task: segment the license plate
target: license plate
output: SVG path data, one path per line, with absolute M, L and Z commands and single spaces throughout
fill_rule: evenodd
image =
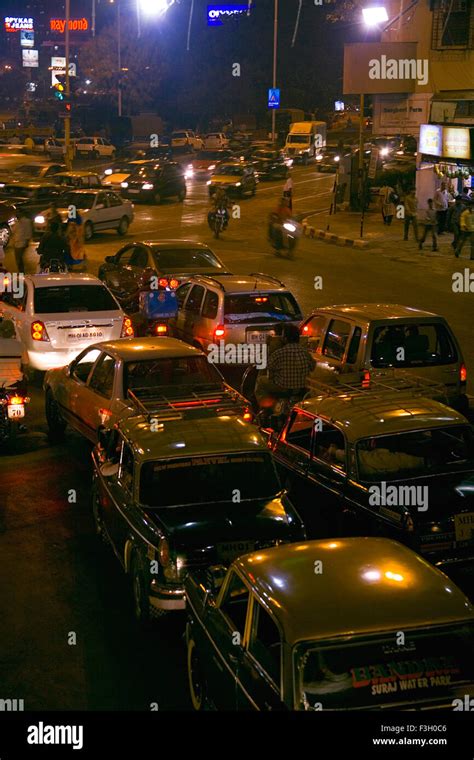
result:
M 138 194 L 140 191 L 137 189 L 130 189 L 127 191 L 131 194 Z
M 76 331 L 68 333 L 67 336 L 68 341 L 75 342 L 85 340 L 90 340 L 94 341 L 97 340 L 101 340 L 104 336 L 103 331 L 90 331 L 87 330 L 83 331 Z
M 219 557 L 221 560 L 230 562 L 242 555 L 253 551 L 255 547 L 255 543 L 252 539 L 248 541 L 238 541 L 222 543 L 217 544 L 217 550 Z
M 23 418 L 25 415 L 25 411 L 24 404 L 16 404 L 12 405 L 8 405 L 7 409 L 8 411 L 8 419 L 14 419 Z
M 456 542 L 474 541 L 474 512 L 464 513 L 455 515 L 455 532 Z
M 267 332 L 257 331 L 247 332 L 247 338 L 249 343 L 266 343 L 267 339 L 271 335 Z

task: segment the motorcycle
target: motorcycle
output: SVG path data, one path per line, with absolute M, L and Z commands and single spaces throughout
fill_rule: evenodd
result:
M 218 239 L 221 232 L 226 228 L 227 224 L 227 216 L 225 208 L 221 207 L 210 213 L 208 221 L 210 229 L 212 230 L 216 239 Z
M 26 395 L 26 388 L 21 367 L 22 349 L 21 343 L 13 338 L 0 338 L 0 444 L 6 444 L 10 450 L 14 450 L 18 434 L 22 429 L 26 406 L 30 400 Z
M 298 239 L 301 234 L 301 226 L 295 221 L 289 219 L 282 223 L 271 217 L 269 231 L 269 240 L 274 250 L 275 255 L 279 257 L 282 253 L 286 253 L 286 257 L 290 259 L 294 257 L 294 250 L 297 244 Z
M 40 274 L 63 273 L 67 273 L 68 269 L 65 263 L 62 262 L 58 259 L 51 259 L 45 266 L 40 260 Z
M 283 391 L 277 395 L 272 393 L 258 400 L 255 394 L 258 374 L 259 371 L 255 365 L 250 365 L 246 370 L 242 377 L 240 391 L 242 395 L 251 400 L 252 405 L 255 412 L 255 416 L 254 420 L 260 428 L 268 432 L 272 431 L 279 432 L 282 428 L 293 406 L 303 400 L 307 393 L 307 389 L 299 389 Z

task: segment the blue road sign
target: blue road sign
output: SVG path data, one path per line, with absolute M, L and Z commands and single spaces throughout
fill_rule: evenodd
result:
M 280 88 L 270 88 L 268 91 L 268 108 L 280 108 Z

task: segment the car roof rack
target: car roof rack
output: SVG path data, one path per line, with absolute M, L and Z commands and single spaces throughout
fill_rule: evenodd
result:
M 153 418 L 159 421 L 184 419 L 190 412 L 205 411 L 210 411 L 216 416 L 223 414 L 238 414 L 237 402 L 244 399 L 233 389 L 228 386 L 223 390 L 220 388 L 215 390 L 201 391 L 188 391 L 181 397 L 169 398 L 166 394 L 160 393 L 155 389 L 149 388 L 135 388 L 132 392 L 129 388 L 127 395 L 140 415 L 146 416 L 149 422 Z
M 258 272 L 252 272 L 248 275 L 251 277 L 262 278 L 264 278 L 271 281 L 277 282 L 280 286 L 285 287 L 286 287 L 286 285 L 276 277 L 264 273 Z
M 403 370 L 395 370 L 387 378 L 387 374 L 371 376 L 366 387 L 356 386 L 346 383 L 328 384 L 308 377 L 307 384 L 309 391 L 305 398 L 307 400 L 318 397 L 340 397 L 349 402 L 358 402 L 366 399 L 369 403 L 379 400 L 385 402 L 393 400 L 398 402 L 411 397 L 423 397 L 437 400 L 441 398 L 448 404 L 449 399 L 445 385 Z
M 218 287 L 224 292 L 225 292 L 225 286 L 217 279 L 211 275 L 201 275 L 197 274 L 192 276 L 194 280 L 198 280 L 198 281 L 202 280 L 210 282 Z

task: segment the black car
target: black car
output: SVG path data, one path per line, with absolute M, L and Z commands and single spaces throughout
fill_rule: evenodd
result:
M 26 162 L 15 167 L 11 174 L 12 180 L 20 179 L 22 181 L 37 181 L 44 180 L 54 182 L 54 176 L 60 172 L 67 171 L 67 167 L 63 164 L 57 163 L 28 163 Z
M 174 290 L 184 281 L 195 274 L 210 275 L 214 276 L 229 273 L 224 264 L 205 244 L 182 240 L 163 240 L 161 241 L 144 241 L 127 244 L 113 256 L 107 256 L 98 273 L 99 278 L 104 281 L 122 306 L 128 311 L 138 308 L 138 299 L 140 291 L 147 287 L 153 276 L 159 289 L 169 289 Z
M 1 187 L 0 185 L 0 201 L 5 201 L 14 206 L 18 209 L 23 208 L 29 216 L 33 216 L 37 213 L 44 210 L 51 202 L 57 202 L 64 192 L 65 188 L 60 186 L 36 183 L 8 183 Z
M 288 166 L 281 151 L 276 150 L 257 150 L 253 155 L 251 160 L 257 175 L 260 180 L 267 180 L 282 179 L 286 178 L 288 171 Z
M 179 201 L 183 201 L 186 196 L 186 183 L 182 167 L 176 162 L 165 162 L 161 161 L 153 164 L 147 164 L 143 166 L 124 181 L 121 186 L 121 192 L 122 196 L 134 201 L 139 200 L 159 204 L 164 198 L 177 197 Z

